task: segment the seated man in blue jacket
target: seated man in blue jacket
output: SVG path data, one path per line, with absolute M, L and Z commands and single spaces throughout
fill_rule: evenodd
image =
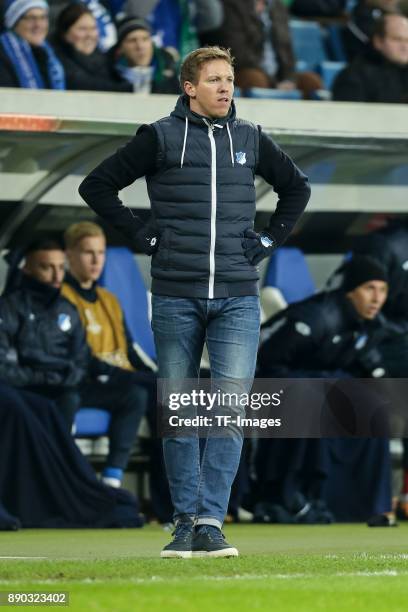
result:
M 363 235 L 357 238 L 353 247 L 353 254 L 369 256 L 381 262 L 386 270 L 389 283 L 389 291 L 384 310 L 388 323 L 392 328 L 392 333 L 379 348 L 389 376 L 393 378 L 407 379 L 408 375 L 408 225 L 405 219 L 389 219 L 387 224 L 382 228 Z M 398 512 L 403 519 L 408 519 L 408 419 L 401 414 L 399 434 L 403 439 L 403 479 L 400 499 L 393 500 L 398 506 Z M 343 272 L 340 267 L 330 279 L 330 283 L 340 283 Z
M 76 411 L 88 400 L 90 406 L 96 394 L 105 396 L 106 406 L 113 413 L 109 431 L 109 452 L 102 476 L 103 481 L 111 486 L 120 487 L 123 473 L 135 440 L 140 420 L 146 408 L 147 391 L 135 383 L 130 372 L 123 372 L 91 355 L 81 320 L 75 305 L 61 294 L 66 262 L 63 246 L 53 240 L 44 240 L 31 245 L 25 253 L 25 263 L 17 281 L 0 300 L 0 380 L 12 386 L 24 388 L 56 401 L 70 432 Z M 116 382 L 116 401 L 112 402 L 112 384 L 108 384 L 114 375 Z M 93 391 L 93 396 L 83 394 L 84 386 Z
M 388 285 L 384 268 L 373 258 L 360 256 L 355 258 L 345 266 L 343 285 L 338 291 L 319 293 L 303 301 L 293 304 L 270 319 L 263 327 L 263 340 L 259 353 L 259 375 L 263 377 L 286 378 L 310 378 L 383 377 L 386 372 L 377 346 L 388 332 L 380 311 L 387 297 Z M 293 522 L 329 522 L 334 519 L 325 510 L 321 500 L 325 497 L 338 520 L 367 520 L 369 516 L 390 511 L 389 470 L 388 439 L 376 439 L 347 440 L 305 439 L 259 440 L 257 465 L 263 500 L 283 508 L 291 515 Z M 333 478 L 332 457 L 339 454 L 338 444 L 345 446 L 344 453 L 356 455 L 356 446 L 360 445 L 360 471 L 355 470 L 355 480 L 360 479 L 360 492 L 365 491 L 367 502 L 365 506 L 356 499 L 347 498 L 346 505 L 339 481 Z M 378 467 L 377 478 L 368 482 L 363 465 L 367 460 Z M 341 510 L 338 495 L 343 498 Z
M 89 363 L 89 353 L 80 319 L 76 309 L 71 303 L 60 295 L 60 291 L 65 272 L 65 254 L 61 244 L 54 240 L 45 239 L 32 244 L 25 253 L 25 263 L 22 271 L 15 271 L 12 287 L 0 299 L 0 380 L 12 386 L 32 390 L 57 401 L 63 415 L 78 409 L 79 399 L 75 390 L 86 374 Z

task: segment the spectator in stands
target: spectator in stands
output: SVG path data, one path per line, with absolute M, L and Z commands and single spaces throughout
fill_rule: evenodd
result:
M 39 395 L 0 383 L 0 529 L 16 529 L 20 526 L 28 528 L 93 528 L 116 527 L 141 527 L 144 523 L 138 512 L 138 501 L 129 492 L 108 487 L 98 481 L 87 460 L 83 457 L 65 426 L 58 409 L 53 402 Z
M 91 366 L 92 378 L 84 381 L 80 388 L 81 405 L 104 408 L 112 413 L 112 419 L 109 432 L 110 442 L 110 453 L 103 474 L 104 480 L 113 486 L 119 486 L 133 446 L 141 419 L 146 412 L 148 401 L 148 392 L 144 385 L 155 384 L 155 377 L 135 352 L 119 301 L 112 293 L 96 284 L 102 272 L 105 260 L 106 242 L 105 236 L 100 226 L 90 222 L 80 222 L 69 227 L 65 233 L 65 239 L 69 269 L 62 287 L 62 295 L 77 308 L 93 358 Z
M 374 32 L 374 28 L 377 20 L 387 14 L 399 11 L 399 0 L 358 0 L 350 16 L 350 19 L 343 33 L 344 49 L 349 62 L 364 52 L 369 47 L 370 41 Z
M 296 73 L 294 56 L 289 26 L 287 10 L 281 0 L 223 0 L 224 12 L 224 20 L 220 29 L 207 34 L 206 41 L 210 44 L 218 44 L 231 49 L 232 54 L 235 58 L 235 84 L 245 90 L 252 87 L 273 88 L 288 90 L 298 89 L 302 90 L 304 97 L 309 97 L 312 91 L 322 88 L 321 78 L 313 72 Z
M 118 36 L 118 42 L 111 53 L 116 70 L 121 78 L 129 82 L 133 87 L 135 93 L 149 93 L 176 94 L 180 92 L 177 71 L 177 65 L 173 55 L 165 49 L 156 47 L 152 39 L 150 28 L 146 21 L 133 17 L 126 17 L 117 24 Z
M 117 39 L 116 30 L 114 20 L 115 13 L 109 5 L 114 3 L 107 0 L 53 0 L 50 4 L 50 36 L 52 37 L 55 33 L 56 21 L 60 12 L 70 4 L 81 2 L 91 11 L 96 21 L 98 32 L 98 46 L 101 51 L 106 52 L 116 43 Z
M 343 15 L 345 12 L 347 4 L 347 0 L 294 0 L 290 2 L 290 11 L 293 15 L 303 17 L 337 17 Z
M 65 80 L 63 68 L 50 45 L 46 41 L 48 30 L 48 3 L 44 0 L 8 0 L 5 4 L 4 20 L 6 29 L 0 36 L 0 86 L 7 87 L 18 87 L 38 89 L 65 89 Z
M 385 269 L 375 260 L 368 257 L 357 257 L 345 266 L 343 286 L 337 291 L 319 293 L 301 302 L 292 304 L 265 323 L 261 335 L 263 339 L 259 353 L 260 377 L 295 378 L 316 378 L 381 377 L 387 374 L 377 346 L 387 333 L 380 311 L 386 299 L 388 289 Z M 310 522 L 330 522 L 322 503 L 312 504 L 313 500 L 324 498 L 324 488 L 331 469 L 329 458 L 330 441 L 326 439 L 282 439 L 258 441 L 258 476 L 262 485 L 263 499 L 279 505 L 284 516 L 307 522 L 306 512 L 311 511 Z M 355 455 L 357 446 L 361 447 L 359 472 L 355 474 L 362 492 L 360 501 L 351 499 L 346 502 L 359 516 L 348 516 L 349 520 L 367 519 L 370 515 L 391 511 L 391 493 L 389 485 L 389 460 L 388 439 L 343 440 L 345 447 Z M 379 472 L 385 474 L 384 481 L 380 477 L 373 483 L 365 474 L 371 473 L 372 465 L 362 463 L 376 460 Z M 369 501 L 365 506 L 367 516 L 361 515 L 364 494 Z M 375 500 L 378 496 L 386 500 L 378 505 Z M 341 445 L 342 440 L 335 440 L 335 448 Z M 328 506 L 336 513 L 335 504 Z
M 362 55 L 354 60 L 352 64 L 339 73 L 333 85 L 333 100 L 346 101 L 388 103 L 408 103 L 408 19 L 401 15 L 387 15 L 377 21 L 375 27 L 372 39 L 372 46 Z
M 126 15 L 132 16 L 136 15 L 147 20 L 151 25 L 155 41 L 158 46 L 171 47 L 177 50 L 182 58 L 198 46 L 198 38 L 205 32 L 218 28 L 222 24 L 223 13 L 222 0 L 126 0 L 123 4 L 123 10 Z
M 132 85 L 126 80 L 121 78 L 113 69 L 107 55 L 98 49 L 99 34 L 96 21 L 91 11 L 83 3 L 71 3 L 58 16 L 56 25 L 55 44 L 56 52 L 65 69 L 67 88 L 74 90 L 85 90 L 129 92 L 133 91 Z
M 101 51 L 104 52 L 108 51 L 117 41 L 117 35 L 113 17 L 113 13 L 111 5 L 115 5 L 115 1 L 103 0 L 80 0 L 92 13 L 95 19 L 98 31 L 98 46 Z M 76 2 L 79 0 L 71 0 L 71 2 Z

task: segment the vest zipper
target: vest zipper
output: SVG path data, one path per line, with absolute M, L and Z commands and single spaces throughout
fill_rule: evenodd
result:
M 217 199 L 217 190 L 216 181 L 217 177 L 216 170 L 216 146 L 214 136 L 214 125 L 206 121 L 208 128 L 208 134 L 211 146 L 211 218 L 210 241 L 210 247 L 209 264 L 210 268 L 209 275 L 209 284 L 208 299 L 214 299 L 215 262 L 216 225 Z

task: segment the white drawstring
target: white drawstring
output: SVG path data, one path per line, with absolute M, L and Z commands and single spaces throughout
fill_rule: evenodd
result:
M 181 167 L 182 169 L 183 165 L 185 152 L 186 146 L 187 137 L 188 127 L 188 118 L 186 115 L 185 122 L 185 130 L 184 137 L 183 148 L 181 158 L 180 168 Z
M 228 122 L 226 125 L 230 142 L 230 149 L 232 165 L 234 166 L 235 165 L 234 160 L 233 144 L 231 135 L 230 130 Z
M 186 115 L 185 122 L 185 129 L 183 147 L 181 158 L 180 167 L 183 167 L 184 158 L 186 146 L 188 127 L 188 118 Z M 228 122 L 226 125 L 229 139 L 230 143 L 230 149 L 231 161 L 233 166 L 235 165 L 234 160 L 234 154 L 232 138 Z M 207 126 L 210 126 L 209 122 L 204 118 L 203 119 Z M 214 124 L 215 127 L 222 128 L 222 125 Z

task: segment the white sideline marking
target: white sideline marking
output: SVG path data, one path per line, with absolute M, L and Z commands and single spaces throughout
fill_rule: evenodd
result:
M 298 579 L 317 579 L 335 577 L 347 578 L 354 577 L 389 577 L 408 576 L 408 572 L 400 572 L 396 570 L 386 570 L 382 571 L 375 571 L 339 572 L 332 574 L 313 574 L 307 573 L 285 574 L 270 574 L 258 575 L 246 574 L 230 576 L 204 576 L 190 577 L 189 581 L 203 581 L 201 580 L 214 581 L 264 580 L 266 579 L 270 580 L 277 579 L 281 580 Z M 123 578 L 113 579 L 114 583 L 133 584 L 143 584 L 157 582 L 183 582 L 184 578 L 173 578 L 157 576 L 152 576 L 145 578 Z M 72 582 L 86 584 L 105 584 L 107 579 L 91 578 L 78 579 L 74 577 L 70 579 L 65 578 L 64 582 L 68 583 Z M 60 584 L 61 580 L 49 579 L 37 579 L 28 581 L 32 584 Z M 0 580 L 0 584 L 19 584 L 20 580 Z
M 19 559 L 36 560 L 34 559 L 44 560 L 48 559 L 47 557 L 35 556 L 0 556 L 0 560 L 3 559 Z

